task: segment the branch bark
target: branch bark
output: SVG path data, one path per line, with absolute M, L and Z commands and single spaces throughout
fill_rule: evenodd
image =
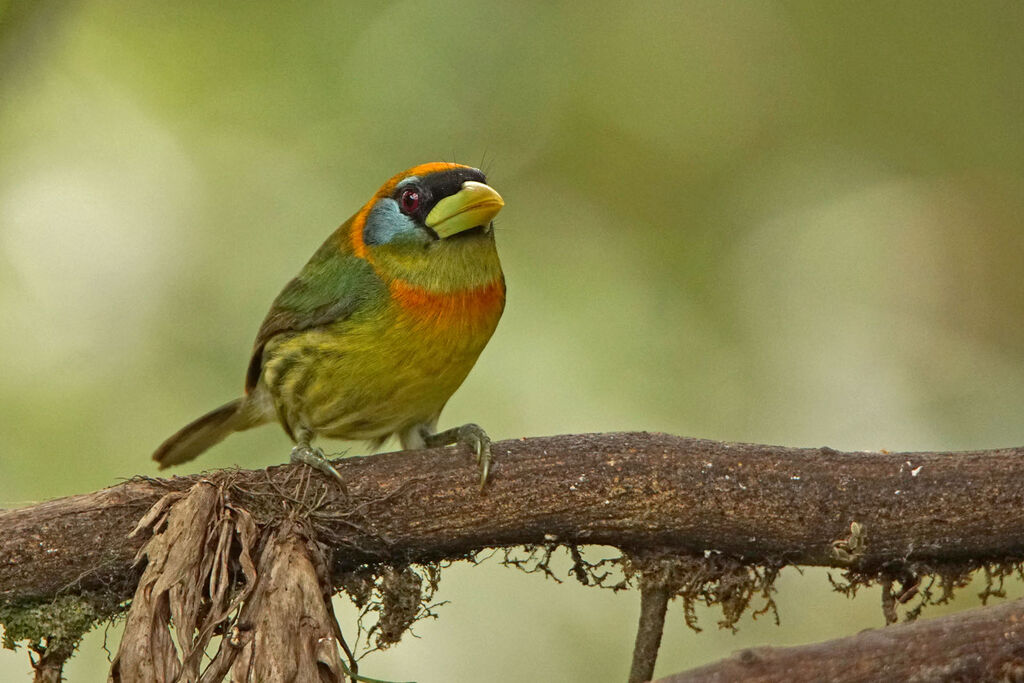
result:
M 784 681 L 790 682 L 911 680 L 930 681 L 1016 681 L 1024 679 L 1024 599 L 1005 604 L 969 610 L 952 615 L 866 631 L 854 636 L 803 646 L 783 648 L 765 647 L 745 650 L 713 664 L 660 679 L 657 683 L 722 683 L 741 680 L 750 683 Z
M 138 521 L 166 492 L 188 490 L 201 477 L 229 480 L 234 503 L 250 511 L 258 523 L 273 521 L 297 510 L 307 517 L 322 541 L 334 548 L 335 571 L 367 562 L 402 562 L 457 558 L 487 547 L 545 543 L 602 544 L 635 549 L 668 548 L 697 553 L 710 549 L 749 560 L 828 566 L 856 565 L 866 571 L 904 562 L 1007 561 L 1024 555 L 1024 448 L 952 453 L 842 453 L 828 448 L 808 449 L 717 442 L 646 433 L 548 436 L 495 443 L 495 464 L 486 490 L 480 494 L 472 457 L 463 450 L 439 449 L 343 459 L 336 464 L 347 483 L 347 494 L 306 468 L 287 465 L 263 470 L 229 470 L 164 480 L 137 478 L 101 491 L 0 512 L 0 605 L 48 600 L 60 594 L 97 590 L 117 599 L 130 598 L 139 575 L 132 562 L 145 537 L 127 538 Z M 851 522 L 865 531 L 851 537 Z
M 73 653 L 64 651 L 62 652 L 45 652 L 39 655 L 38 659 L 30 655 L 30 660 L 33 671 L 33 683 L 60 683 L 65 680 L 63 677 L 63 666 L 67 659 Z

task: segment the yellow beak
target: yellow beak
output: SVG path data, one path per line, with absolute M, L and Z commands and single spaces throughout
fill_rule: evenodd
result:
M 483 183 L 472 181 L 465 181 L 460 191 L 439 201 L 425 218 L 425 225 L 435 231 L 440 238 L 446 238 L 481 225 L 486 229 L 504 205 L 503 199 L 493 188 Z

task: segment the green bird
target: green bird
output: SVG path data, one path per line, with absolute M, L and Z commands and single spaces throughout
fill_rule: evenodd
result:
M 231 434 L 277 420 L 296 445 L 290 454 L 292 462 L 303 462 L 342 480 L 312 440 L 318 436 L 369 441 L 377 447 L 395 434 L 405 449 L 465 443 L 475 449 L 483 487 L 490 469 L 490 440 L 481 428 L 473 423 L 438 433 L 436 428 L 442 408 L 466 377 L 494 331 L 505 306 L 505 284 L 495 244 L 492 220 L 505 204 L 479 169 L 446 162 L 419 165 L 389 179 L 354 216 L 338 228 L 278 295 L 258 331 L 246 374 L 244 395 L 196 419 L 166 440 L 153 454 L 161 469 L 191 460 Z

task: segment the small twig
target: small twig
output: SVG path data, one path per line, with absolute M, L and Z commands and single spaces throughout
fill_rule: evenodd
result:
M 669 588 L 663 584 L 648 582 L 641 580 L 641 610 L 628 683 L 642 683 L 652 679 L 662 637 L 667 606 L 671 596 Z
M 882 609 L 886 625 L 897 624 L 898 618 L 896 610 L 896 598 L 892 590 L 893 582 L 889 580 L 882 583 L 882 595 L 881 599 L 882 605 Z

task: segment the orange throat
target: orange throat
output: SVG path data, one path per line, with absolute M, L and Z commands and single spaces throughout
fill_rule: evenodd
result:
M 417 319 L 429 320 L 445 327 L 454 327 L 484 325 L 495 325 L 503 310 L 505 298 L 505 289 L 503 280 L 500 276 L 491 282 L 479 287 L 448 292 L 436 292 L 418 286 L 401 279 L 395 279 L 390 282 L 389 287 L 393 300 L 408 314 Z

